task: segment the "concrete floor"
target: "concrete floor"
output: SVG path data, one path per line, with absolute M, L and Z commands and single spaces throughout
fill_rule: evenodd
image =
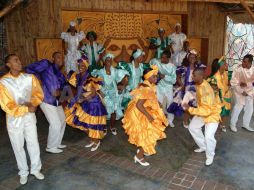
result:
M 43 114 L 39 112 L 37 117 L 38 121 L 38 132 L 40 141 L 41 154 L 43 165 L 49 164 L 43 160 L 50 160 L 54 163 L 52 167 L 44 172 L 46 177 L 44 181 L 35 180 L 33 177 L 29 177 L 29 183 L 24 186 L 16 185 L 17 189 L 28 190 L 40 190 L 44 189 L 51 190 L 59 189 L 63 190 L 72 189 L 87 189 L 91 190 L 95 189 L 102 190 L 112 189 L 117 190 L 132 190 L 141 189 L 154 190 L 167 189 L 167 185 L 163 182 L 149 178 L 131 171 L 127 171 L 113 165 L 99 163 L 90 159 L 71 154 L 63 161 L 61 155 L 54 155 L 45 153 L 45 140 L 47 136 L 48 129 L 48 125 Z M 238 189 L 249 190 L 254 189 L 254 183 L 253 179 L 254 173 L 254 142 L 253 133 L 241 130 L 236 135 L 231 132 L 224 133 L 218 143 L 215 161 L 211 167 L 204 167 L 199 174 L 200 178 L 208 179 L 217 182 L 233 185 Z M 178 119 L 176 122 L 177 128 L 168 128 L 166 131 L 167 135 L 167 139 L 160 141 L 157 147 L 157 154 L 146 159 L 154 166 L 163 168 L 177 172 L 191 155 L 194 148 L 194 143 L 188 131 L 180 125 L 182 120 Z M 16 162 L 14 156 L 5 127 L 3 115 L 0 111 L 0 142 L 1 146 L 0 157 L 0 189 L 10 179 L 15 178 L 17 184 L 18 182 Z M 100 151 L 122 158 L 130 160 L 131 162 L 136 150 L 135 146 L 131 145 L 127 142 L 127 138 L 118 122 L 119 134 L 118 136 L 107 135 L 102 144 Z M 64 143 L 68 145 L 74 145 L 81 142 L 85 144 L 88 140 L 86 135 L 77 130 L 67 127 L 64 139 Z

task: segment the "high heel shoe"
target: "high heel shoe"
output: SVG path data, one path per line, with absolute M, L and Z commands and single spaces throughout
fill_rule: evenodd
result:
M 97 150 L 100 145 L 100 140 L 97 144 L 93 143 L 97 146 L 91 148 L 91 150 L 92 152 Z
M 115 136 L 117 135 L 117 131 L 116 128 L 111 128 L 113 129 L 110 129 L 112 134 Z
M 91 143 L 84 146 L 87 148 L 89 148 L 93 146 L 94 144 L 94 142 L 89 142 Z
M 134 163 L 137 163 L 137 161 L 140 165 L 144 166 L 148 166 L 151 165 L 147 162 L 143 162 L 141 161 L 145 159 L 144 158 L 140 159 L 135 155 L 134 158 Z

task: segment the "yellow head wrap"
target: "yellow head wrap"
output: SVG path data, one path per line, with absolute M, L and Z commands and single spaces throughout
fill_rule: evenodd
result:
M 151 76 L 159 74 L 158 73 L 158 67 L 156 65 L 152 65 L 151 68 L 152 70 L 145 74 L 144 77 L 145 79 L 149 79 Z

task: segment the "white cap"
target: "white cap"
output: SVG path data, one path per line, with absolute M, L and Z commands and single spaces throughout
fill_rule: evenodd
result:
M 70 26 L 75 27 L 76 25 L 75 21 L 71 21 L 70 24 Z
M 175 26 L 176 28 L 177 26 L 181 27 L 181 24 L 180 23 L 176 23 Z
M 109 58 L 113 59 L 114 57 L 114 55 L 110 53 L 108 53 L 103 57 L 103 61 L 104 61 L 108 58 Z
M 145 51 L 144 53 L 141 49 L 137 49 L 137 50 L 133 55 L 134 60 L 135 59 L 141 56 L 141 55 L 145 55 Z

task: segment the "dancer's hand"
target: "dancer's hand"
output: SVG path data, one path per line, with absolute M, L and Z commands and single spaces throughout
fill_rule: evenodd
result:
M 28 106 L 28 111 L 31 113 L 35 113 L 37 108 L 37 107 L 32 106 Z
M 60 96 L 60 90 L 56 90 L 53 94 L 54 97 L 56 97 Z
M 149 122 L 151 122 L 151 124 L 154 120 L 154 118 L 153 117 L 149 115 L 148 118 Z
M 244 96 L 248 96 L 248 95 L 245 91 L 241 94 Z
M 188 110 L 190 108 L 189 104 L 185 103 L 182 105 L 184 110 Z

